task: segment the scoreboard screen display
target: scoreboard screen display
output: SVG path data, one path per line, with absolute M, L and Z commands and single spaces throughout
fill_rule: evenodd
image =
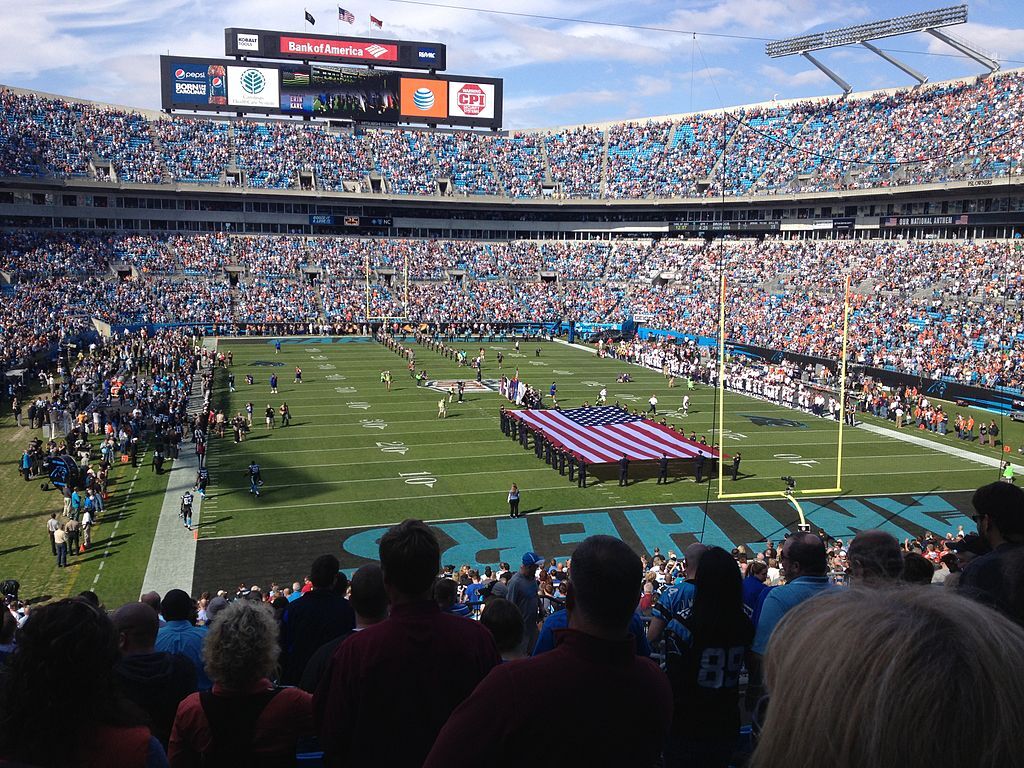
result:
M 274 115 L 345 120 L 364 123 L 391 124 L 399 123 L 501 128 L 503 85 L 502 79 L 421 73 L 404 73 L 396 70 L 227 59 L 212 59 L 166 55 L 160 57 L 163 110 Z
M 399 95 L 400 79 L 397 73 L 380 70 L 337 68 L 314 65 L 310 67 L 283 67 L 281 77 L 280 105 L 282 113 L 288 114 L 317 116 L 368 122 L 397 122 L 399 118 Z

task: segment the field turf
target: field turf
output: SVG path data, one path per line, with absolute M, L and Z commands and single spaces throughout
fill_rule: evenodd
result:
M 209 453 L 213 490 L 203 508 L 202 537 L 375 525 L 412 516 L 435 520 L 506 514 L 505 494 L 513 481 L 521 487 L 523 511 L 539 512 L 700 501 L 718 498 L 718 476 L 697 486 L 685 461 L 671 467 L 674 479 L 668 486 L 655 485 L 653 468 L 633 464 L 634 484 L 618 488 L 616 467 L 603 472 L 582 490 L 500 433 L 497 412 L 502 398 L 495 392 L 468 392 L 464 404 L 452 403 L 446 419 L 437 419 L 438 390 L 415 386 L 399 356 L 374 342 L 314 340 L 284 344 L 279 355 L 267 340 L 221 340 L 220 351 L 232 350 L 238 391 L 225 393 L 221 378 L 218 391 L 232 415 L 254 402 L 254 427 L 248 439 L 238 446 L 228 437 L 215 441 Z M 561 407 L 593 403 L 602 384 L 608 387 L 609 401 L 644 409 L 652 393 L 659 397 L 659 412 L 688 433 L 711 436 L 715 389 L 698 386 L 692 393 L 688 417 L 678 410 L 685 387 L 670 388 L 662 375 L 616 361 L 598 359 L 587 351 L 554 343 L 524 343 L 517 357 L 509 342 L 485 343 L 484 380 L 519 371 L 522 379 L 546 391 L 556 381 Z M 727 394 L 724 451 L 742 451 L 741 480 L 725 479 L 726 493 L 782 491 L 781 475 L 793 475 L 800 489 L 835 487 L 838 424 L 746 397 Z M 848 495 L 970 489 L 996 478 L 996 470 L 893 438 L 846 429 L 843 489 Z M 426 368 L 430 380 L 471 379 L 473 372 L 425 348 L 417 347 L 417 368 Z M 289 428 L 266 429 L 262 417 L 267 404 L 277 409 L 285 400 L 294 418 Z M 262 465 L 265 484 L 259 499 L 250 495 L 244 469 L 253 458 Z M 395 382 L 389 393 L 380 382 L 381 370 L 391 370 Z M 280 395 L 269 395 L 269 373 L 278 372 Z M 616 384 L 617 373 L 629 369 L 633 383 Z M 303 368 L 303 384 L 292 383 L 295 365 Z M 458 345 L 474 356 L 481 345 L 473 343 Z M 500 372 L 494 357 L 500 349 L 506 358 Z M 243 384 L 246 373 L 255 376 L 253 386 Z M 967 445 L 950 436 L 946 442 Z

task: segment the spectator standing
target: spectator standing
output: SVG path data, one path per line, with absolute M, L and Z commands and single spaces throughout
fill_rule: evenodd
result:
M 0 691 L 0 762 L 7 760 L 43 768 L 123 766 L 127 768 L 154 768 L 168 765 L 164 750 L 144 723 L 145 716 L 118 692 L 113 669 L 118 657 L 116 632 L 109 618 L 83 598 L 70 598 L 35 609 L 18 634 L 18 651 L 9 659 Z M 62 713 L 59 730 L 48 713 Z
M 335 589 L 339 576 L 339 561 L 333 555 L 325 554 L 315 559 L 309 572 L 313 588 L 296 601 L 289 604 L 284 613 L 281 630 L 281 642 L 284 655 L 281 678 L 282 683 L 288 685 L 298 684 L 310 658 L 324 643 L 352 631 L 355 625 L 355 615 L 353 609 L 340 590 Z
M 801 604 L 784 616 L 769 643 L 765 660 L 765 679 L 771 697 L 751 767 L 826 766 L 833 768 L 861 768 L 865 766 L 915 766 L 923 764 L 922 755 L 941 755 L 941 764 L 953 768 L 999 768 L 1021 764 L 1020 724 L 1024 719 L 1024 638 L 1018 626 L 990 609 L 943 589 L 836 589 Z M 963 717 L 965 712 L 977 713 L 969 730 L 950 729 L 947 724 Z M 857 691 L 857 695 L 836 698 L 836 691 Z M 815 680 L 829 680 L 828 685 L 815 685 Z
M 522 558 L 522 564 L 519 570 L 509 581 L 506 598 L 520 609 L 524 625 L 524 638 L 523 653 L 528 653 L 536 643 L 538 632 L 537 625 L 540 617 L 539 610 L 539 586 L 536 576 L 537 568 L 543 565 L 543 558 L 533 551 L 524 554 Z
M 666 751 L 666 767 L 701 766 L 705 768 L 728 768 L 736 744 L 740 725 L 739 698 L 739 676 L 755 631 L 744 609 L 742 583 L 740 573 L 731 555 L 720 547 L 712 547 L 701 555 L 695 581 L 696 592 L 692 606 L 684 610 L 666 640 L 666 665 L 674 699 L 674 710 L 669 746 Z
M 325 675 L 330 661 L 339 645 L 349 636 L 386 619 L 388 611 L 388 602 L 380 566 L 374 562 L 360 567 L 352 576 L 349 602 L 355 614 L 355 626 L 350 632 L 346 632 L 327 642 L 316 650 L 306 665 L 299 687 L 313 694 Z
M 965 595 L 994 606 L 1024 627 L 1024 491 L 1019 486 L 997 482 L 978 488 L 972 499 L 979 535 L 986 541 L 991 551 L 973 559 L 965 568 L 960 578 L 959 587 Z
M 195 606 L 189 595 L 180 589 L 172 589 L 165 594 L 160 604 L 160 612 L 166 623 L 158 631 L 155 647 L 157 651 L 182 654 L 195 665 L 197 672 L 197 686 L 199 691 L 208 691 L 213 685 L 205 670 L 202 649 L 206 634 L 206 628 L 195 626 L 197 615 Z
M 903 567 L 903 557 L 898 540 L 890 534 L 880 530 L 865 530 L 857 534 L 851 542 L 847 554 L 850 567 L 850 578 L 855 585 L 879 586 L 890 585 L 899 580 Z
M 311 695 L 297 688 L 278 688 L 269 679 L 276 667 L 280 649 L 271 606 L 256 601 L 240 600 L 225 608 L 211 626 L 204 649 L 204 659 L 214 683 L 212 691 L 195 693 L 186 698 L 178 708 L 168 752 L 172 766 L 235 765 L 288 765 L 294 763 L 298 738 L 314 733 Z
M 120 657 L 114 666 L 114 674 L 123 693 L 148 715 L 152 733 L 166 749 L 178 706 L 185 697 L 197 690 L 197 672 L 194 664 L 184 656 L 156 651 L 154 647 L 159 627 L 159 616 L 150 606 L 139 602 L 127 604 L 115 611 L 111 618 L 116 631 Z
M 442 613 L 432 598 L 432 587 L 440 566 L 440 546 L 432 530 L 421 521 L 410 519 L 390 529 L 381 539 L 379 547 L 380 562 L 391 608 L 389 618 L 354 635 L 339 646 L 328 673 L 315 693 L 314 708 L 327 766 L 385 765 L 391 768 L 419 768 L 451 713 L 500 660 L 490 633 L 476 622 Z M 401 738 L 396 738 L 396 725 L 401 729 Z
M 671 720 L 671 690 L 663 673 L 648 659 L 638 657 L 628 627 L 636 605 L 642 572 L 641 560 L 618 538 L 593 535 L 573 552 L 568 598 L 569 628 L 558 633 L 556 649 L 536 657 L 509 662 L 493 670 L 445 724 L 426 762 L 425 767 L 519 765 L 535 761 L 538 754 L 553 765 L 653 766 L 659 754 Z M 536 696 L 543 690 L 573 690 L 575 704 L 561 712 L 557 729 L 536 713 Z M 495 716 L 493 702 L 506 703 L 502 716 Z M 628 702 L 643 702 L 644 706 L 630 706 Z

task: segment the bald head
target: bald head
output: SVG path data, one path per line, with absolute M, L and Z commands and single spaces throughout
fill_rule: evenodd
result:
M 119 636 L 119 647 L 123 655 L 147 653 L 153 652 L 159 626 L 159 616 L 153 608 L 142 602 L 126 604 L 112 614 L 111 620 Z
M 899 580 L 903 567 L 903 558 L 899 543 L 895 537 L 884 531 L 873 529 L 858 533 L 849 546 L 848 555 L 852 578 L 861 583 L 882 583 Z
M 159 614 L 161 601 L 161 597 L 159 593 L 155 591 L 151 591 L 144 594 L 140 597 L 140 602 L 149 606 Z
M 782 559 L 787 581 L 800 576 L 823 576 L 827 570 L 826 548 L 822 539 L 813 533 L 805 532 L 791 534 L 785 541 L 782 548 Z
M 690 580 L 695 579 L 701 556 L 708 550 L 707 546 L 698 542 L 690 544 L 684 551 L 685 569 L 685 579 Z

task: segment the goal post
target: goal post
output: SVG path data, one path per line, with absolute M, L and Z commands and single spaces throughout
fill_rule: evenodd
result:
M 803 521 L 802 511 L 789 490 L 728 493 L 724 491 L 725 467 L 721 455 L 724 451 L 725 419 L 725 398 L 726 342 L 725 337 L 726 317 L 727 278 L 723 273 L 720 283 L 720 296 L 718 338 L 718 429 L 720 457 L 718 463 L 718 475 L 719 485 L 717 499 L 770 498 L 788 498 L 796 505 Z M 850 310 L 851 276 L 847 275 L 844 282 L 844 292 L 841 352 L 839 368 L 839 419 L 837 439 L 837 467 L 834 487 L 801 489 L 796 492 L 803 495 L 842 492 L 843 466 L 843 441 L 846 416 L 847 362 Z
M 366 252 L 364 259 L 365 316 L 367 322 L 380 321 L 384 322 L 393 321 L 407 321 L 409 313 L 409 279 L 410 275 L 409 254 L 405 254 L 404 264 L 402 268 L 402 306 L 403 312 L 399 315 L 371 315 L 371 291 L 373 271 L 370 262 L 370 253 Z

